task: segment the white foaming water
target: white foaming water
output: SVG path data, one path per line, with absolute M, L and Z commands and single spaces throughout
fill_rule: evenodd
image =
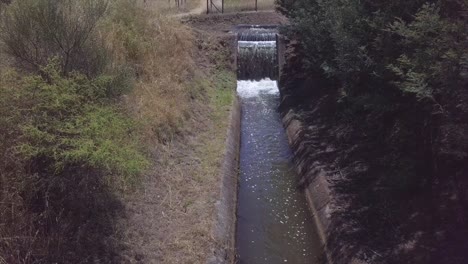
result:
M 237 91 L 238 95 L 242 98 L 251 98 L 259 96 L 261 94 L 279 94 L 279 90 L 277 85 L 277 81 L 272 80 L 268 78 L 259 81 L 243 80 L 237 80 Z
M 239 40 L 238 42 L 238 46 L 239 48 L 258 47 L 272 47 L 270 48 L 276 47 L 276 41 L 243 41 Z

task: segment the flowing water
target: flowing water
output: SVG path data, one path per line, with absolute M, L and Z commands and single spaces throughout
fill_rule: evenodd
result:
M 239 34 L 238 41 L 238 77 L 237 90 L 242 106 L 242 117 L 240 167 L 237 236 L 238 264 L 273 264 L 280 263 L 309 264 L 318 263 L 321 247 L 304 194 L 297 189 L 297 177 L 290 162 L 291 154 L 277 108 L 279 103 L 279 93 L 276 80 L 277 74 L 276 33 L 270 29 L 262 29 L 257 28 Z M 258 66 L 258 61 L 262 66 Z

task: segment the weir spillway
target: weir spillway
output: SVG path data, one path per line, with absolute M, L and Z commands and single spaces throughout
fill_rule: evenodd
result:
M 278 68 L 277 29 L 270 27 L 251 26 L 240 29 L 238 33 L 238 57 L 238 72 L 237 91 L 242 106 L 239 189 L 238 198 L 236 238 L 237 262 L 243 264 L 272 264 L 281 263 L 310 264 L 319 263 L 321 244 L 305 196 L 297 187 L 298 178 L 291 163 L 291 153 L 277 108 L 279 103 L 279 92 L 277 83 L 278 75 Z

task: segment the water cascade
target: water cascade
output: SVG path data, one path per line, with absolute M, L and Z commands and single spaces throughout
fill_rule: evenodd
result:
M 317 263 L 320 256 L 321 247 L 305 197 L 297 188 L 297 177 L 290 162 L 291 154 L 277 108 L 279 101 L 279 92 L 277 84 L 278 74 L 277 35 L 276 29 L 255 26 L 239 29 L 238 35 L 238 75 L 237 92 L 240 98 L 242 107 L 240 169 L 237 230 L 236 239 L 238 263 L 245 264 L 275 264 L 280 263 L 309 264 Z
M 269 78 L 272 80 L 276 80 L 278 76 L 278 64 L 277 60 L 278 56 L 276 47 L 277 37 L 276 29 L 262 28 L 254 27 L 249 30 L 245 30 L 238 33 L 238 80 L 259 80 L 265 78 Z

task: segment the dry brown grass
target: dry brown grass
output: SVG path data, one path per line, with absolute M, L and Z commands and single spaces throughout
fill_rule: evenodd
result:
M 131 62 L 137 70 L 137 83 L 135 89 L 125 100 L 125 104 L 135 117 L 143 126 L 143 135 L 151 150 L 155 162 L 152 170 L 141 179 L 141 183 L 134 193 L 128 193 L 125 202 L 127 217 L 122 218 L 116 235 L 126 246 L 121 252 L 119 260 L 126 263 L 203 263 L 213 247 L 212 229 L 215 218 L 215 202 L 219 195 L 219 174 L 220 164 L 223 154 L 229 112 L 235 85 L 234 73 L 218 72 L 214 79 L 198 69 L 194 57 L 202 55 L 196 52 L 195 37 L 190 29 L 175 18 L 151 9 L 158 6 L 156 1 L 145 6 L 145 10 L 138 10 L 138 34 L 133 34 L 130 29 L 111 23 L 112 27 L 106 27 L 106 37 L 119 63 Z M 140 38 L 136 44 L 131 41 L 136 36 Z
M 132 93 L 126 97 L 126 104 L 137 119 L 144 127 L 144 132 L 146 139 L 157 139 L 164 142 L 172 135 L 178 132 L 182 127 L 182 123 L 190 116 L 191 106 L 188 102 L 201 96 L 200 86 L 186 84 L 195 78 L 195 64 L 193 60 L 194 38 L 189 28 L 181 24 L 177 19 L 163 14 L 156 8 L 156 4 L 148 5 L 149 0 L 145 9 L 134 10 L 137 14 L 136 28 L 129 27 L 113 23 L 105 28 L 107 34 L 106 38 L 110 44 L 117 62 L 124 63 L 132 62 L 137 72 L 136 84 Z M 151 3 L 157 3 L 166 1 L 154 1 Z
M 230 105 L 233 94 L 233 89 L 219 89 L 212 84 L 208 88 L 209 99 L 206 106 L 196 106 L 193 111 L 201 111 L 186 125 L 193 133 L 177 137 L 167 143 L 156 146 L 155 154 L 156 164 L 153 171 L 144 178 L 142 188 L 128 198 L 129 218 L 122 222 L 124 239 L 130 247 L 123 253 L 124 261 L 132 263 L 204 263 L 213 246 L 212 230 L 215 217 L 215 202 L 219 196 L 219 170 L 223 152 Z M 233 74 L 228 80 L 232 80 L 232 85 L 235 85 Z
M 18 122 L 17 118 L 9 119 L 3 118 L 3 116 L 15 117 L 13 113 L 14 109 L 10 107 L 14 97 L 10 94 L 11 89 L 17 89 L 18 85 L 13 82 L 7 77 L 9 70 L 7 66 L 1 63 L 0 68 L 0 110 L 3 114 L 0 118 L 0 219 L 0 263 L 7 263 L 13 260 L 21 260 L 25 263 L 33 257 L 26 255 L 17 249 L 27 251 L 33 251 L 37 250 L 37 234 L 32 226 L 34 219 L 34 215 L 28 213 L 28 209 L 23 200 L 18 190 L 24 190 L 25 186 L 26 178 L 22 169 L 23 164 L 13 155 L 11 146 L 12 142 L 17 142 L 19 131 L 15 127 L 15 123 Z
M 169 14 L 184 13 L 189 12 L 200 7 L 206 7 L 206 0 L 137 0 L 139 5 L 143 7 L 148 10 L 157 10 L 157 11 L 165 14 Z M 200 10 L 199 14 L 200 13 L 207 10 Z

